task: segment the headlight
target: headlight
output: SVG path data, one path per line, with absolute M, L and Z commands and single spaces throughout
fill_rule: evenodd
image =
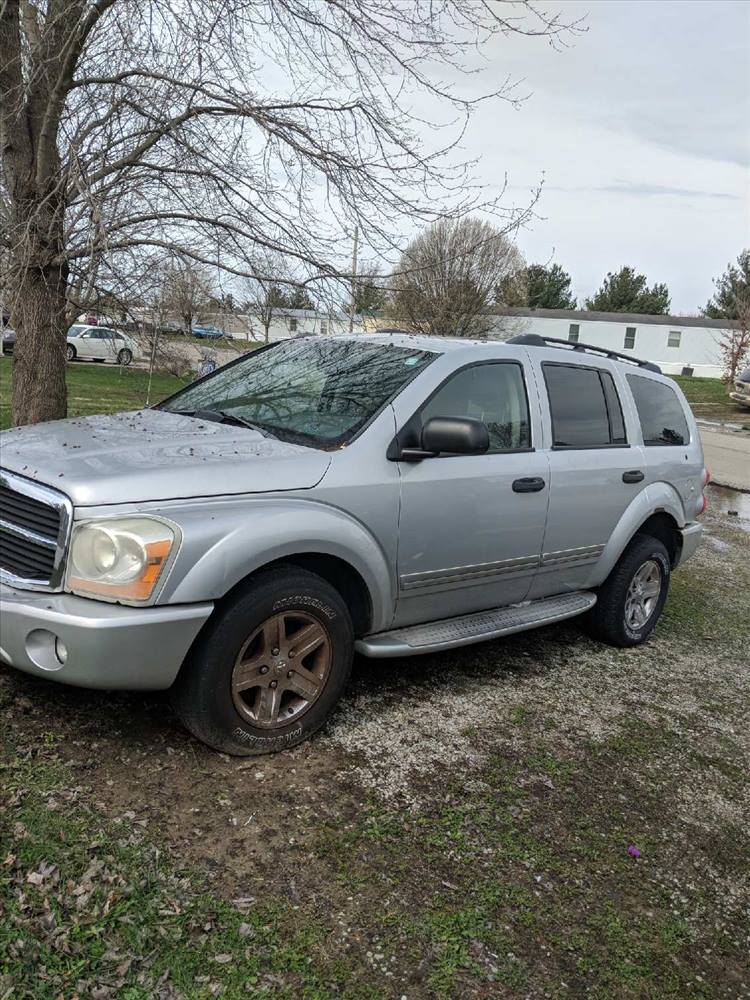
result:
M 73 532 L 67 579 L 67 589 L 74 593 L 135 604 L 147 603 L 153 594 L 169 562 L 170 553 L 179 541 L 179 528 L 162 520 L 149 517 L 129 517 L 86 522 L 76 525 Z

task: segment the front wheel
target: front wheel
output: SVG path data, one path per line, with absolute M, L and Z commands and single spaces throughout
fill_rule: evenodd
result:
M 77 354 L 76 349 L 73 345 L 69 344 L 66 347 L 66 360 L 71 361 L 75 359 Z
M 127 366 L 131 364 L 133 357 L 132 353 L 129 349 L 125 348 L 119 351 L 117 357 L 117 363 L 122 366 Z
M 608 578 L 599 590 L 597 602 L 585 619 L 591 634 L 615 646 L 634 646 L 647 640 L 653 631 L 661 614 L 668 592 L 671 568 L 669 556 L 665 547 L 659 540 L 647 535 L 637 534 L 623 554 Z
M 183 724 L 192 734 L 213 748 L 233 755 L 246 756 L 275 752 L 303 742 L 323 725 L 341 696 L 349 677 L 353 656 L 353 632 L 350 614 L 338 591 L 316 574 L 290 566 L 264 571 L 220 611 L 201 634 L 172 689 L 172 703 Z

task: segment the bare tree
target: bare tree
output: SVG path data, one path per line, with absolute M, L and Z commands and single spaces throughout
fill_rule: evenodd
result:
M 165 270 L 162 302 L 167 312 L 176 314 L 181 319 L 183 332 L 190 335 L 195 320 L 203 312 L 207 310 L 215 299 L 215 293 L 213 285 L 205 267 L 189 260 L 177 260 Z
M 382 310 L 386 307 L 388 296 L 387 283 L 380 266 L 377 262 L 363 263 L 358 269 L 358 273 L 354 281 L 354 313 L 359 314 L 371 314 Z
M 245 310 L 263 329 L 265 343 L 269 342 L 269 331 L 275 312 L 286 305 L 286 298 L 280 283 L 283 279 L 286 268 L 283 258 L 276 254 L 265 254 L 263 264 L 259 270 L 264 276 L 247 280 L 249 296 L 245 304 Z
M 502 230 L 485 221 L 468 219 L 443 219 L 431 225 L 411 242 L 402 256 L 398 271 L 393 275 L 393 311 L 397 319 L 417 331 L 431 335 L 476 336 L 487 332 L 492 327 L 492 318 L 488 310 L 494 299 L 496 289 L 509 275 L 516 274 L 522 267 L 522 257 L 509 236 L 510 226 Z
M 725 319 L 734 321 L 726 330 L 719 343 L 724 379 L 729 383 L 733 382 L 750 357 L 750 249 L 744 249 L 738 256 L 736 263 L 730 263 L 723 274 L 713 281 L 717 290 L 702 311 L 704 315 L 717 319 Z
M 342 277 L 341 234 L 358 225 L 366 243 L 385 252 L 403 239 L 398 226 L 469 210 L 483 199 L 454 154 L 476 101 L 490 97 L 518 103 L 518 92 L 512 82 L 473 101 L 443 82 L 452 72 L 473 70 L 475 50 L 499 35 L 537 35 L 555 43 L 577 28 L 525 0 L 413 0 L 395 5 L 391 0 L 106 0 L 0 0 L 0 249 L 8 250 L 7 297 L 17 334 L 12 407 L 14 424 L 61 417 L 66 411 L 64 356 L 66 323 L 103 288 L 124 299 L 164 252 L 235 275 L 258 278 L 253 263 L 263 249 L 281 253 L 304 272 L 306 281 Z M 425 130 L 413 111 L 415 88 L 452 107 L 455 126 Z
M 719 341 L 719 349 L 722 366 L 722 378 L 728 384 L 733 384 L 738 375 L 747 365 L 750 360 L 750 309 L 737 320 L 739 325 L 724 332 Z

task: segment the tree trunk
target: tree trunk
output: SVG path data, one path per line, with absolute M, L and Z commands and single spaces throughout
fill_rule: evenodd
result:
M 64 418 L 67 412 L 66 373 L 66 281 L 62 268 L 53 262 L 24 269 L 14 291 L 12 313 L 17 335 L 14 351 L 12 403 L 12 422 L 14 426 Z

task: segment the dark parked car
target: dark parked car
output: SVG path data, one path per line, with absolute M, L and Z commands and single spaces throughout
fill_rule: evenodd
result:
M 12 354 L 15 346 L 16 336 L 15 330 L 11 329 L 10 327 L 6 327 L 2 332 L 2 338 L 1 342 L 3 354 Z
M 750 409 L 750 366 L 738 375 L 729 391 L 730 398 L 744 408 Z
M 192 328 L 192 332 L 195 337 L 201 339 L 219 339 L 227 337 L 225 333 L 214 326 L 208 325 L 210 326 L 195 326 Z

